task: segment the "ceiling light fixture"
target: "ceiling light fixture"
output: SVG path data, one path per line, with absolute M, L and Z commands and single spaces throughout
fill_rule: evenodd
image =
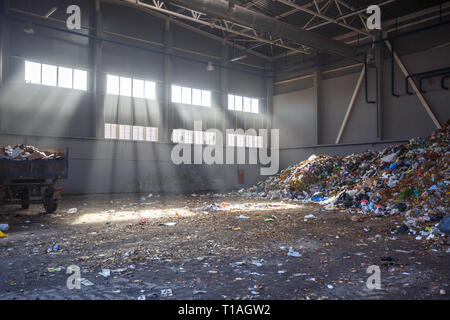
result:
M 27 22 L 27 23 L 24 29 L 24 32 L 28 34 L 34 34 L 35 32 L 33 26 L 31 22 Z
M 206 69 L 207 71 L 211 71 L 210 72 L 215 70 L 215 69 L 211 61 L 210 62 L 209 60 L 208 65 Z

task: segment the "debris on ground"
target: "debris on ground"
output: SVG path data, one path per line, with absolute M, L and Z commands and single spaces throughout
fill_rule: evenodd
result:
M 246 190 L 238 191 L 242 196 L 259 198 L 298 201 L 305 203 L 311 202 L 321 204 L 324 210 L 345 209 L 348 213 L 381 216 L 400 214 L 406 219 L 392 232 L 399 233 L 419 233 L 428 240 L 445 233 L 437 224 L 448 213 L 450 189 L 450 119 L 442 128 L 426 138 L 415 138 L 404 144 L 388 146 L 380 152 L 368 151 L 343 157 L 325 155 L 313 156 L 306 160 L 294 165 Z M 428 231 L 423 228 L 429 222 L 436 222 Z M 305 220 L 313 215 L 307 215 Z

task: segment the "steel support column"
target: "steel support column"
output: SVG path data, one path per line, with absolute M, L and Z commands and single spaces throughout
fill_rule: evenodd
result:
M 9 14 L 10 2 L 9 0 L 4 0 L 2 5 L 0 5 L 0 15 L 1 19 L 0 24 L 0 131 L 7 131 L 7 106 L 5 105 L 4 94 L 6 85 L 8 80 L 9 62 L 10 61 L 9 56 L 10 40 L 9 25 L 5 17 Z
M 94 111 L 93 135 L 97 138 L 105 138 L 104 126 L 105 122 L 104 105 L 105 89 L 105 79 L 102 75 L 102 47 L 103 45 L 101 40 L 93 40 L 92 43 L 93 57 L 92 78 L 92 83 L 91 85 L 94 103 L 93 111 Z M 101 38 L 103 29 L 103 20 L 102 13 L 100 9 L 100 1 L 96 0 L 94 3 L 94 34 L 96 37 Z
M 216 128 L 222 131 L 224 138 L 225 134 L 228 124 L 228 111 L 227 113 L 228 105 L 229 81 L 229 72 L 228 68 L 226 68 L 229 64 L 229 47 L 226 41 L 222 43 L 221 51 L 222 59 L 222 64 L 223 68 L 220 69 L 220 81 L 221 89 L 220 96 L 221 94 L 220 104 L 219 108 L 216 114 L 216 121 L 219 121 L 216 124 Z
M 165 22 L 165 33 L 164 38 L 165 52 L 168 54 L 164 56 L 164 102 L 162 112 L 162 129 L 163 133 L 162 136 L 163 142 L 170 142 L 170 135 L 173 129 L 173 124 L 174 116 L 171 101 L 171 94 L 172 72 L 172 59 L 170 55 L 173 51 L 172 23 L 169 17 Z
M 378 69 L 377 86 L 377 140 L 384 140 L 384 131 L 383 133 L 384 123 L 383 119 L 384 117 L 384 110 L 383 97 L 384 87 L 383 85 L 384 83 L 383 79 L 384 71 L 383 44 L 384 43 L 380 42 L 376 44 L 375 51 L 375 62 Z M 383 38 L 382 32 L 378 32 L 376 36 L 376 40 L 379 40 Z
M 266 105 L 266 129 L 268 130 L 267 139 L 268 137 L 267 143 L 267 147 L 271 149 L 271 131 L 269 130 L 273 129 L 273 105 L 274 87 L 274 76 L 267 76 L 266 79 L 266 95 L 265 99 Z M 268 63 L 266 63 L 266 67 L 267 71 L 272 69 L 272 64 Z M 275 129 L 280 129 L 278 128 L 274 128 Z
M 317 67 L 313 74 L 313 102 L 314 122 L 314 126 L 315 130 L 314 131 L 315 136 L 314 140 L 316 145 L 321 145 L 321 122 L 322 124 L 321 117 L 321 107 L 320 100 L 321 84 L 322 72 L 321 67 Z

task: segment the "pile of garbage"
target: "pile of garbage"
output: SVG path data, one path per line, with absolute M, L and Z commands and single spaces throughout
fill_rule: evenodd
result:
M 281 199 L 291 199 L 295 201 L 316 202 L 325 205 L 325 209 L 344 208 L 353 213 L 388 215 L 401 213 L 407 216 L 407 227 L 412 228 L 416 222 L 431 221 L 440 221 L 448 211 L 449 203 L 450 185 L 450 119 L 442 129 L 436 131 L 428 138 L 413 138 L 407 143 L 389 146 L 380 152 L 372 151 L 341 157 L 322 155 L 318 156 L 314 155 L 305 161 L 289 167 L 276 176 L 271 177 L 246 190 L 240 190 L 241 194 L 252 197 L 268 198 L 272 200 Z
M 61 159 L 62 155 L 58 153 L 49 151 L 42 151 L 37 148 L 33 146 L 26 146 L 22 144 L 21 145 L 17 145 L 13 147 L 9 146 L 4 147 L 0 147 L 0 160 L 16 160 L 20 161 L 25 160 L 30 160 L 53 159 Z

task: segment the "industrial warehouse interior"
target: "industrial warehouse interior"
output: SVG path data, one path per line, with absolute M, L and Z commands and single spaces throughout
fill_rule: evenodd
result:
M 167 313 L 199 316 L 277 314 L 271 303 L 282 300 L 449 300 L 450 294 L 450 90 L 450 1 L 428 0 L 5 0 L 1 1 L 0 48 L 0 300 L 167 300 L 178 302 Z M 198 301 L 229 301 L 226 307 L 215 310 L 199 306 Z

